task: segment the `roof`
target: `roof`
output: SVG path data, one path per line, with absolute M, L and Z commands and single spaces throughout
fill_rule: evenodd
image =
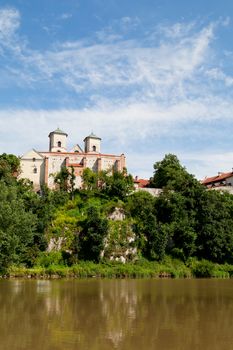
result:
M 137 183 L 139 188 L 144 188 L 148 186 L 149 182 L 149 180 L 145 179 L 141 179 L 135 178 L 134 181 L 134 183 Z
M 220 182 L 227 179 L 231 177 L 233 177 L 233 172 L 229 172 L 227 173 L 222 173 L 218 175 L 213 177 L 206 178 L 200 182 L 203 184 L 206 185 L 214 183 Z
M 50 132 L 49 136 L 52 134 L 57 134 L 64 135 L 68 136 L 68 134 L 63 131 L 58 127 L 57 129 L 51 132 Z
M 43 151 L 38 152 L 42 155 L 48 155 L 55 156 L 53 155 L 59 156 L 64 155 L 62 156 L 67 155 L 87 156 L 102 157 L 111 157 L 117 159 L 119 159 L 123 156 L 121 155 L 108 154 L 102 153 L 95 153 L 87 152 L 89 153 L 82 152 L 78 153 L 72 152 L 59 152 Z
M 22 156 L 19 158 L 26 160 L 24 159 L 28 159 L 30 160 L 34 158 L 37 160 L 40 160 L 44 158 L 44 157 L 41 153 L 36 151 L 35 149 L 32 149 L 26 153 Z
M 101 140 L 101 138 L 97 136 L 92 132 L 90 135 L 85 137 L 84 141 L 89 138 Z
M 81 147 L 80 148 L 79 144 L 77 144 L 72 148 L 71 152 L 77 152 L 77 151 L 81 153 L 83 153 L 83 151 Z
M 83 167 L 83 165 L 79 163 L 68 163 L 67 166 L 70 167 Z

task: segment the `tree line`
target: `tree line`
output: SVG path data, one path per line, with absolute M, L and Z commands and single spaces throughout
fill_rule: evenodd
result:
M 47 231 L 49 227 L 58 214 L 59 208 L 66 208 L 70 205 L 82 207 L 82 215 L 76 214 L 75 209 L 72 215 L 77 215 L 77 219 L 72 232 L 74 236 L 74 245 L 71 253 L 72 257 L 71 261 L 87 260 L 100 261 L 104 242 L 108 234 L 109 224 L 107 213 L 110 207 L 122 207 L 136 237 L 136 243 L 139 255 L 149 260 L 163 260 L 166 255 L 186 261 L 190 258 L 194 257 L 220 263 L 233 263 L 233 196 L 229 194 L 207 189 L 192 175 L 182 166 L 176 156 L 171 154 L 166 155 L 163 160 L 154 164 L 154 173 L 150 180 L 150 187 L 155 187 L 163 190 L 160 196 L 155 198 L 145 191 L 133 191 L 133 178 L 126 171 L 109 174 L 106 172 L 94 173 L 89 169 L 85 169 L 83 175 L 83 190 L 74 190 L 74 174 L 64 169 L 55 176 L 56 190 L 50 190 L 44 186 L 40 194 L 35 193 L 29 180 L 18 180 L 16 175 L 20 168 L 20 160 L 13 155 L 3 154 L 0 157 L 0 269 L 3 271 L 13 264 L 22 264 L 29 267 L 34 265 L 38 256 L 47 249 L 48 243 Z

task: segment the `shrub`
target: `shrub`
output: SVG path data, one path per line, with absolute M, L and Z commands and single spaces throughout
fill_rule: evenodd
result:
M 214 277 L 215 273 L 214 274 L 215 267 L 213 263 L 206 260 L 202 260 L 200 261 L 196 261 L 196 262 L 192 264 L 191 268 L 192 274 L 196 277 L 201 278 L 205 278 Z
M 53 252 L 41 252 L 37 258 L 35 264 L 35 266 L 50 267 L 48 266 L 55 265 L 64 265 L 63 257 L 61 252 L 51 251 Z

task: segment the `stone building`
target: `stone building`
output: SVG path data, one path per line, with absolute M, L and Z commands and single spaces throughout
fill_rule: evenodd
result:
M 84 169 L 88 168 L 95 172 L 102 170 L 122 171 L 126 167 L 125 156 L 124 154 L 119 155 L 103 154 L 101 152 L 101 139 L 92 133 L 84 139 L 84 150 L 77 144 L 69 151 L 67 151 L 67 141 L 68 135 L 59 128 L 49 133 L 49 151 L 37 151 L 33 149 L 28 152 L 21 157 L 21 173 L 18 177 L 28 179 L 33 182 L 34 190 L 40 190 L 41 186 L 45 184 L 51 189 L 55 188 L 54 177 L 64 166 L 69 169 L 74 168 L 76 178 L 75 183 L 76 188 L 81 188 L 82 184 L 82 174 Z

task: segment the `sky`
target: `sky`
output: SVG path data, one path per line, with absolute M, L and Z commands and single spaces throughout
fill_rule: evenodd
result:
M 187 170 L 199 179 L 233 169 L 233 0 L 227 0 L 53 0 L 0 0 L 0 153 L 6 152 L 21 155 L 33 148 L 39 151 L 48 150 L 48 133 L 58 127 L 68 133 L 69 149 L 78 142 L 82 147 L 84 137 L 93 132 L 102 138 L 102 153 L 126 154 L 128 171 L 145 179 L 153 175 L 153 164 L 169 153 L 176 154 Z

